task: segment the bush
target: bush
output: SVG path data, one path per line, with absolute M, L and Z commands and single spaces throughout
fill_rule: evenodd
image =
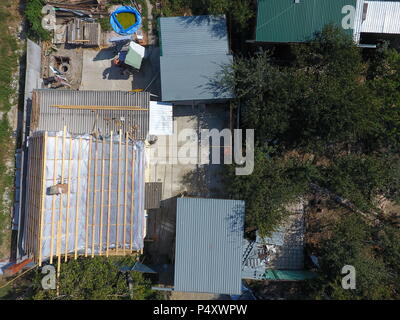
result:
M 29 28 L 26 35 L 34 40 L 43 40 L 45 41 L 50 39 L 50 32 L 46 30 L 42 27 L 42 19 L 43 17 L 41 11 L 45 4 L 44 0 L 28 0 L 27 5 L 25 11 L 25 15 L 29 24 Z

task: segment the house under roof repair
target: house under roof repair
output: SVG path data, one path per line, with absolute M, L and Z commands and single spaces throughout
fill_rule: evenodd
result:
M 233 97 L 231 92 L 222 91 L 213 83 L 221 73 L 223 66 L 230 65 L 233 59 L 229 49 L 229 44 L 226 20 L 225 16 L 205 16 L 169 17 L 165 17 L 159 18 L 159 29 L 161 53 L 160 52 L 162 101 L 169 102 L 214 100 L 229 99 Z
M 245 206 L 245 201 L 189 198 L 178 198 L 177 201 L 175 265 L 174 290 L 189 292 L 200 292 L 220 294 L 241 294 L 242 264 L 242 252 Z
M 122 255 L 143 249 L 144 227 L 144 142 L 131 140 L 128 133 L 117 136 L 109 135 L 97 138 L 90 135 L 70 135 L 65 128 L 63 132 L 36 132 L 28 139 L 29 146 L 24 231 L 22 245 L 26 254 L 39 264 L 49 259 L 52 264 L 54 256 L 63 261 L 69 257 L 103 255 Z

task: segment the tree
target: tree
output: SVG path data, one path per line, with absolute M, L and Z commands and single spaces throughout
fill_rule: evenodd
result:
M 133 292 L 131 293 L 125 277 L 118 269 L 122 266 L 133 266 L 136 258 L 127 256 L 123 258 L 98 256 L 93 258 L 80 258 L 77 260 L 72 260 L 62 264 L 61 269 L 60 279 L 58 279 L 59 291 L 59 298 L 56 290 L 43 290 L 41 284 L 42 274 L 38 273 L 34 281 L 34 288 L 32 298 L 41 300 L 46 299 L 83 300 L 109 300 L 130 299 L 132 293 L 132 299 L 137 300 L 152 299 L 156 299 L 157 295 L 151 289 L 151 282 L 145 279 L 141 273 L 135 272 L 130 272 L 133 282 Z
M 356 47 L 351 38 L 340 30 L 332 26 L 327 26 L 313 41 L 292 48 L 293 59 L 283 65 L 274 60 L 272 54 L 267 52 L 248 58 L 238 57 L 231 68 L 225 70 L 224 76 L 220 81 L 220 86 L 234 91 L 242 106 L 243 113 L 242 118 L 244 127 L 256 129 L 257 139 L 262 143 L 274 141 L 280 146 L 281 150 L 293 150 L 311 152 L 317 156 L 330 156 L 348 151 L 349 147 L 371 152 L 382 147 L 377 141 L 383 141 L 389 133 L 385 129 L 380 101 L 374 98 L 375 94 L 365 80 L 367 64 L 363 62 L 360 48 Z
M 307 290 L 312 298 L 323 299 L 327 298 L 334 299 L 387 299 L 396 297 L 393 290 L 396 285 L 395 278 L 391 274 L 383 258 L 373 249 L 377 246 L 373 239 L 373 230 L 365 222 L 361 217 L 353 213 L 349 213 L 332 231 L 332 237 L 321 243 L 321 250 L 319 254 L 320 265 L 319 278 L 309 283 Z M 350 265 L 354 267 L 356 272 L 356 289 L 344 289 L 341 282 L 344 275 L 341 274 L 341 270 L 346 265 Z
M 275 60 L 273 52 L 265 52 L 249 57 L 237 57 L 232 67 L 225 67 L 222 78 L 215 81 L 222 90 L 233 90 L 241 107 L 242 129 L 255 129 L 257 146 L 254 173 L 249 176 L 236 176 L 230 168 L 226 176 L 226 186 L 232 197 L 246 200 L 247 225 L 256 226 L 263 236 L 277 228 L 287 214 L 287 206 L 300 198 L 307 198 L 311 184 L 328 189 L 330 193 L 350 201 L 352 210 L 345 209 L 346 215 L 339 214 L 343 207 L 337 210 L 337 227 L 330 230 L 331 237 L 319 244 L 318 248 L 312 248 L 320 258 L 321 264 L 320 276 L 305 289 L 311 298 L 350 299 L 376 299 L 399 298 L 400 233 L 379 206 L 379 198 L 400 205 L 400 158 L 398 153 L 400 133 L 400 53 L 384 48 L 367 57 L 353 42 L 351 38 L 335 27 L 328 26 L 311 41 L 291 48 L 292 59 L 283 62 Z M 357 273 L 357 290 L 343 290 L 341 270 L 344 265 L 354 265 Z M 379 224 L 375 225 L 361 213 L 377 214 Z
M 386 199 L 392 200 L 396 202 L 400 202 L 400 158 L 389 155 L 363 155 L 351 154 L 333 159 L 328 165 L 319 167 L 319 177 L 314 180 L 320 185 L 341 196 L 349 200 L 360 210 L 381 212 L 378 208 L 379 204 L 378 198 L 384 197 Z
M 255 167 L 252 175 L 248 176 L 235 176 L 235 167 L 230 167 L 225 178 L 227 181 L 228 190 L 234 199 L 246 199 L 246 224 L 251 227 L 256 226 L 262 236 L 269 235 L 288 213 L 287 206 L 300 200 L 301 196 L 305 194 L 308 188 L 308 181 L 304 174 L 305 170 L 298 163 L 295 159 L 284 160 L 281 158 L 270 157 L 273 155 L 273 148 L 256 148 L 255 155 Z
M 25 11 L 25 15 L 29 24 L 29 28 L 27 33 L 29 37 L 35 40 L 50 40 L 50 32 L 46 30 L 42 27 L 42 20 L 43 16 L 41 12 L 43 7 L 45 4 L 45 0 L 28 0 Z

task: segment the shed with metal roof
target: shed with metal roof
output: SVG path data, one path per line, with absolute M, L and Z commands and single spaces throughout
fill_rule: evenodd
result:
M 220 294 L 241 294 L 242 267 L 242 250 L 244 227 L 245 201 L 233 200 L 203 199 L 196 198 L 177 198 L 176 234 L 175 267 L 174 287 L 175 291 L 194 292 L 202 292 Z
M 226 20 L 225 16 L 212 16 L 205 15 L 201 16 L 173 17 L 165 17 L 159 18 L 160 45 L 161 49 L 160 53 L 162 100 L 168 102 L 183 101 L 214 100 L 229 99 L 233 97 L 232 93 L 228 91 L 220 89 L 215 83 L 223 67 L 232 63 L 233 59 L 230 53 Z

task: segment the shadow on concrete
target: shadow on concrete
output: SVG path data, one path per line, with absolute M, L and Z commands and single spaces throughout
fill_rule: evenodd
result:
M 115 50 L 116 49 L 112 47 L 110 48 L 104 49 L 99 51 L 97 55 L 94 57 L 93 61 L 110 60 L 114 58 L 117 54 L 117 51 Z
M 139 72 L 134 75 L 133 85 L 133 89 L 144 89 L 149 92 L 161 98 L 161 90 L 160 67 L 160 48 L 153 46 L 148 46 L 145 50 L 145 58 L 143 59 L 141 68 Z
M 114 80 L 128 80 L 130 76 L 129 72 L 125 71 L 121 68 L 116 66 L 109 66 L 111 67 L 107 68 L 103 71 L 103 79 Z

